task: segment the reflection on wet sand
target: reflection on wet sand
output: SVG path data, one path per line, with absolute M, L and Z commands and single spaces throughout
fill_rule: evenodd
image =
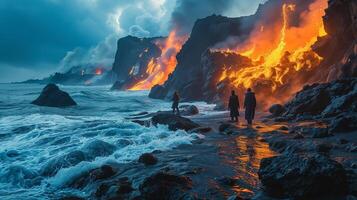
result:
M 252 127 L 248 127 L 240 124 L 238 125 L 240 134 L 230 137 L 231 145 L 220 144 L 220 154 L 223 155 L 224 162 L 234 167 L 235 175 L 231 178 L 238 180 L 236 185 L 232 188 L 236 193 L 241 196 L 251 196 L 259 187 L 259 181 L 257 173 L 259 169 L 260 162 L 263 158 L 270 157 L 276 155 L 276 153 L 270 149 L 268 144 L 262 141 L 260 136 L 265 133 L 273 130 L 277 130 L 279 126 L 267 126 L 262 124 L 256 125 Z

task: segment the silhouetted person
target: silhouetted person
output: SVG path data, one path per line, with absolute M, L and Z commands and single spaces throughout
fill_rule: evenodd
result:
M 177 114 L 179 115 L 180 114 L 179 109 L 179 102 L 180 98 L 178 94 L 178 92 L 175 92 L 173 96 L 172 102 L 173 100 L 172 107 L 174 115 L 176 110 L 177 110 Z
M 246 93 L 245 96 L 244 104 L 245 112 L 245 118 L 247 121 L 249 126 L 250 125 L 251 125 L 254 118 L 255 113 L 256 103 L 255 93 L 252 92 L 250 88 L 248 88 Z
M 236 122 L 238 121 L 239 111 L 239 106 L 240 108 L 238 96 L 235 93 L 235 91 L 232 91 L 231 94 L 229 101 L 228 108 L 230 111 L 231 120 Z

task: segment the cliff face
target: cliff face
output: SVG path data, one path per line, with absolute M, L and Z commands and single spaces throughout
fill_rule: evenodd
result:
M 247 17 L 231 18 L 220 16 L 212 16 L 197 20 L 194 26 L 189 39 L 183 46 L 180 52 L 177 56 L 177 65 L 175 70 L 166 82 L 162 85 L 157 85 L 153 87 L 149 95 L 150 98 L 170 99 L 174 91 L 178 91 L 183 99 L 187 101 L 196 100 L 201 100 L 211 102 L 216 102 L 222 97 L 226 96 L 225 91 L 233 89 L 231 84 L 216 85 L 217 74 L 222 73 L 222 68 L 234 56 L 240 63 L 239 55 L 230 54 L 228 60 L 224 59 L 225 55 L 218 55 L 219 52 L 214 53 L 208 50 L 216 47 L 232 38 L 236 41 L 245 41 L 256 27 L 258 21 L 262 24 L 269 24 L 281 19 L 281 7 L 285 4 L 296 3 L 296 0 L 271 0 L 260 6 L 255 14 Z M 291 15 L 292 21 L 292 26 L 297 21 L 299 14 L 306 10 L 311 2 L 310 0 L 301 0 L 295 13 Z M 247 57 L 245 62 L 251 62 Z
M 357 39 L 357 2 L 349 0 L 330 0 L 328 8 L 325 10 L 326 14 L 323 19 L 326 32 L 329 34 L 324 37 L 320 38 L 314 46 L 314 51 L 324 58 L 324 67 L 320 72 L 328 77 L 327 81 L 335 80 L 339 78 L 349 77 L 353 76 L 356 77 L 357 73 L 356 69 L 357 63 L 356 57 L 357 53 L 357 47 L 356 43 Z
M 243 59 L 237 55 L 206 51 L 208 49 L 229 37 L 236 37 L 240 40 L 246 39 L 252 30 L 257 20 L 274 21 L 275 17 L 280 17 L 273 14 L 267 15 L 267 13 L 274 13 L 274 8 L 278 8 L 284 3 L 295 2 L 291 1 L 272 0 L 267 3 L 259 7 L 257 13 L 253 16 L 238 18 L 229 18 L 218 16 L 212 16 L 197 21 L 194 27 L 190 38 L 183 47 L 177 58 L 178 64 L 174 72 L 163 86 L 155 86 L 150 93 L 150 97 L 169 99 L 173 92 L 177 90 L 185 100 L 202 100 L 210 102 L 216 102 L 227 97 L 227 92 L 231 89 L 240 90 L 229 83 L 221 82 L 217 84 L 217 76 L 222 73 L 222 66 L 229 65 L 230 59 L 235 56 L 235 64 L 240 62 L 247 63 L 252 62 L 247 58 Z M 290 82 L 273 95 L 278 99 L 286 98 L 286 96 L 292 95 L 291 88 L 295 85 L 303 85 L 313 81 L 326 81 L 326 76 L 330 80 L 348 76 L 356 76 L 356 53 L 357 49 L 355 39 L 356 41 L 356 29 L 357 14 L 356 1 L 344 0 L 329 1 L 329 6 L 323 19 L 325 28 L 328 35 L 319 39 L 317 43 L 313 46 L 314 51 L 324 58 L 323 62 L 316 68 L 303 71 L 303 76 L 297 73 L 289 74 Z M 272 86 L 270 82 L 262 81 L 254 89 L 263 91 Z M 302 12 L 308 8 L 308 1 L 299 1 L 300 4 L 296 13 Z M 287 62 L 285 68 L 291 67 Z M 239 65 L 244 68 L 244 63 Z
M 117 51 L 115 56 L 115 60 L 113 66 L 113 71 L 117 76 L 117 81 L 115 85 L 114 84 L 114 89 L 125 89 L 129 88 L 133 84 L 134 84 L 147 76 L 146 72 L 148 64 L 152 58 L 157 58 L 161 55 L 161 51 L 159 47 L 155 44 L 155 40 L 159 39 L 161 38 L 139 38 L 131 36 L 127 36 L 118 40 L 117 47 Z

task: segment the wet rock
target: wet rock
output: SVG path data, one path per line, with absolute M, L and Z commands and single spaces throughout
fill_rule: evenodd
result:
M 261 161 L 261 165 L 258 174 L 266 192 L 273 197 L 287 197 L 299 199 L 324 196 L 345 195 L 347 192 L 347 183 L 346 172 L 341 164 L 324 156 L 316 155 L 305 155 L 291 154 L 289 155 L 284 155 L 266 158 Z
M 333 135 L 331 134 L 330 134 L 327 128 L 313 128 L 311 129 L 313 136 L 311 137 L 316 138 L 323 138 L 328 137 Z
M 238 132 L 238 128 L 236 126 L 229 123 L 224 123 L 220 125 L 219 128 L 219 132 L 226 134 L 229 134 L 227 135 L 231 134 L 236 133 Z
M 146 166 L 151 165 L 155 165 L 158 161 L 158 160 L 153 154 L 149 153 L 145 153 L 140 156 L 138 161 L 141 163 L 145 164 Z
M 300 114 L 306 115 L 307 114 L 313 115 L 317 115 L 321 113 L 330 103 L 331 101 L 331 97 L 329 93 L 326 88 L 328 86 L 325 84 L 316 84 L 309 86 L 305 86 L 303 90 L 297 93 L 294 99 L 284 106 L 288 109 L 287 110 L 286 114 L 290 114 L 296 116 Z
M 68 185 L 75 188 L 83 188 L 89 184 L 99 180 L 106 179 L 107 179 L 115 175 L 117 171 L 116 169 L 109 165 L 104 165 L 99 168 L 94 169 L 83 173 L 78 177 L 75 179 L 70 183 Z
M 180 107 L 180 114 L 185 115 L 183 116 L 188 116 L 195 115 L 199 114 L 199 110 L 196 106 L 192 105 L 183 105 L 181 106 Z
M 64 107 L 77 105 L 77 103 L 71 98 L 69 94 L 61 90 L 60 90 L 58 86 L 54 84 L 48 84 L 42 91 L 39 97 L 31 103 L 39 106 L 58 107 Z
M 108 184 L 102 183 L 104 184 L 102 184 L 99 186 L 94 194 L 96 197 L 101 197 L 105 195 L 108 191 L 110 187 Z
M 186 192 L 192 188 L 192 182 L 190 178 L 183 176 L 174 175 L 166 172 L 159 172 L 147 178 L 146 178 L 140 186 L 139 189 L 141 193 L 141 198 L 150 200 L 165 199 L 184 199 L 185 196 L 187 196 Z
M 199 127 L 194 129 L 193 129 L 188 132 L 191 133 L 206 133 L 211 131 L 213 129 L 209 127 Z
M 156 115 L 152 117 L 152 123 L 155 125 L 159 124 L 168 125 L 168 128 L 171 130 L 175 131 L 179 129 L 187 131 L 194 129 L 199 127 L 200 126 L 189 119 L 179 116 L 173 114 L 163 113 L 157 113 Z
M 237 195 L 233 195 L 231 196 L 226 200 L 245 200 L 245 199 Z
M 329 126 L 329 131 L 332 133 L 346 132 L 355 131 L 357 130 L 357 114 L 349 114 L 345 113 L 347 114 L 343 114 L 337 117 L 333 120 L 331 122 Z
M 286 110 L 284 106 L 280 104 L 276 104 L 272 105 L 269 109 L 269 112 L 275 117 L 281 116 Z

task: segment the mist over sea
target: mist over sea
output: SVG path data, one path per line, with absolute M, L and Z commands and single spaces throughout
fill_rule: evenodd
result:
M 78 104 L 78 106 L 61 109 L 59 108 L 40 107 L 30 104 L 40 93 L 44 85 L 20 84 L 0 84 L 0 199 L 51 199 L 58 194 L 66 191 L 66 184 L 84 172 L 98 167 L 105 163 L 111 162 L 116 163 L 126 163 L 135 160 L 143 153 L 158 150 L 170 150 L 182 144 L 190 144 L 194 140 L 202 136 L 195 134 L 189 134 L 183 131 L 170 132 L 166 126 L 150 127 L 143 127 L 124 118 L 142 112 L 153 112 L 170 109 L 172 103 L 159 100 L 147 98 L 148 91 L 110 91 L 110 86 L 60 86 L 61 89 L 69 93 Z M 195 103 L 202 113 L 212 110 L 214 106 L 203 103 Z M 73 193 L 80 193 L 80 191 L 69 191 Z

